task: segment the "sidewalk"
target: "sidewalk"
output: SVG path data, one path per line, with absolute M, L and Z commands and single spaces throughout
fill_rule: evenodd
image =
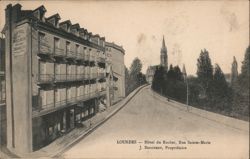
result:
M 83 127 L 78 127 L 74 129 L 68 133 L 63 136 L 60 137 L 47 146 L 37 151 L 31 153 L 23 154 L 17 154 L 19 157 L 24 158 L 39 158 L 50 157 L 48 158 L 54 157 L 58 157 L 64 152 L 76 144 L 82 139 L 88 135 L 100 126 L 110 118 L 114 115 L 126 105 L 140 90 L 146 86 L 147 85 L 142 85 L 144 86 L 139 87 L 122 100 L 110 107 L 105 110 L 105 111 L 97 113 L 95 116 L 83 122 L 82 121 Z M 3 157 L 6 157 L 6 153 L 5 156 Z
M 220 123 L 226 126 L 243 131 L 248 132 L 249 132 L 249 122 L 248 122 L 230 117 L 215 113 L 211 112 L 201 109 L 193 107 L 189 105 L 187 107 L 187 105 L 173 100 L 167 101 L 166 97 L 164 97 L 157 93 L 152 90 L 152 94 L 158 98 L 160 100 L 167 103 L 172 106 L 179 109 L 180 110 L 184 111 L 188 111 L 188 112 L 201 117 L 215 122 Z

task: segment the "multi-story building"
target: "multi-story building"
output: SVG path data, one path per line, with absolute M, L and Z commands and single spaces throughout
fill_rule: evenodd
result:
M 5 103 L 5 40 L 4 38 L 0 38 L 0 103 Z
M 100 102 L 106 95 L 105 91 L 106 87 L 105 58 L 105 38 L 98 35 L 94 35 L 77 24 L 73 24 L 68 20 L 60 23 L 60 16 L 56 14 L 46 18 L 45 16 L 46 10 L 43 5 L 34 10 L 22 10 L 20 3 L 13 6 L 11 4 L 6 7 L 5 25 L 4 30 L 6 41 L 6 86 L 7 120 L 7 146 L 10 150 L 18 152 L 30 152 L 38 149 L 48 144 L 60 136 L 73 129 L 77 123 L 85 120 L 95 115 L 98 111 L 98 106 Z
M 111 97 L 111 101 L 114 102 L 115 102 L 125 97 L 125 68 L 124 61 L 125 49 L 124 51 L 123 47 L 119 46 L 114 43 L 105 42 L 107 43 L 105 45 L 106 49 L 107 63 L 112 67 L 110 67 L 112 70 L 112 77 L 113 81 L 110 85 L 111 87 L 110 91 Z
M 6 144 L 6 110 L 5 97 L 6 99 L 5 86 L 5 40 L 4 38 L 0 38 L 0 147 Z

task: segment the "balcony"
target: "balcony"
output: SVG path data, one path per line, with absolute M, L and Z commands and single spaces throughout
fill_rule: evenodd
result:
M 98 62 L 103 63 L 105 63 L 106 59 L 103 57 L 98 57 Z
M 94 55 L 90 55 L 89 57 L 89 61 L 95 61 L 95 56 Z
M 55 48 L 55 51 L 54 56 L 59 57 L 65 57 L 66 56 L 65 51 L 64 49 L 59 48 Z
M 38 77 L 37 82 L 41 84 L 44 83 L 50 83 L 54 81 L 54 75 L 52 74 L 39 74 Z
M 84 75 L 84 79 L 86 80 L 90 79 L 90 74 L 86 73 Z
M 105 90 L 100 91 L 92 92 L 90 93 L 74 97 L 67 99 L 66 99 L 52 103 L 38 106 L 35 110 L 34 108 L 33 111 L 32 116 L 34 117 L 38 117 L 44 115 L 54 112 L 67 107 L 70 106 L 71 106 L 80 102 L 83 102 L 93 98 L 95 98 L 106 94 Z
M 91 73 L 90 75 L 90 79 L 94 79 L 98 77 L 98 74 L 96 73 Z
M 68 50 L 67 49 L 67 53 L 65 54 L 67 54 L 67 58 L 72 58 L 72 59 L 76 58 L 76 53 L 72 51 Z
M 105 78 L 105 73 L 98 73 L 98 78 Z
M 76 76 L 76 80 L 80 81 L 85 79 L 85 78 L 84 74 L 77 74 Z
M 77 60 L 84 60 L 84 54 L 82 53 L 77 53 L 76 56 Z
M 77 103 L 77 97 L 72 97 L 68 99 L 67 100 L 67 105 L 72 105 Z
M 43 41 L 40 41 L 39 46 L 39 50 L 38 54 L 39 54 L 42 55 L 40 54 L 45 55 L 52 55 L 52 49 L 48 43 Z
M 89 61 L 90 56 L 88 55 L 90 54 L 85 54 L 85 58 L 84 56 L 85 61 Z
M 65 98 L 64 100 L 56 101 L 55 103 L 55 107 L 62 107 L 67 105 L 67 100 Z
M 55 77 L 55 82 L 63 82 L 67 81 L 67 74 L 56 74 Z

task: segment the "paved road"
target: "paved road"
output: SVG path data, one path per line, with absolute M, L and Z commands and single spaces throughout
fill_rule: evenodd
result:
M 248 158 L 249 146 L 249 137 L 248 132 L 238 130 L 210 120 L 203 118 L 199 116 L 177 108 L 171 105 L 171 103 L 161 101 L 149 88 L 145 88 L 140 92 L 119 112 L 96 130 L 77 144 L 63 154 L 62 156 L 66 158 L 140 158 L 153 158 L 157 157 L 168 158 L 205 158 Z M 117 141 L 121 143 L 121 140 L 136 140 L 136 144 L 117 144 Z M 151 141 L 155 143 L 146 144 L 145 141 Z M 162 144 L 156 144 L 157 139 Z M 205 141 L 207 144 L 201 144 L 201 141 Z M 163 140 L 169 143 L 163 144 Z M 177 147 L 182 148 L 183 149 L 174 149 Z M 182 144 L 178 143 L 182 140 Z M 142 150 L 139 150 L 141 145 Z

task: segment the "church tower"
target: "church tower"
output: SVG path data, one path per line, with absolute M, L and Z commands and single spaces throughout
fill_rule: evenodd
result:
M 161 61 L 160 65 L 164 67 L 167 72 L 168 68 L 168 62 L 167 49 L 165 44 L 164 35 L 163 38 L 161 50 L 160 61 Z

